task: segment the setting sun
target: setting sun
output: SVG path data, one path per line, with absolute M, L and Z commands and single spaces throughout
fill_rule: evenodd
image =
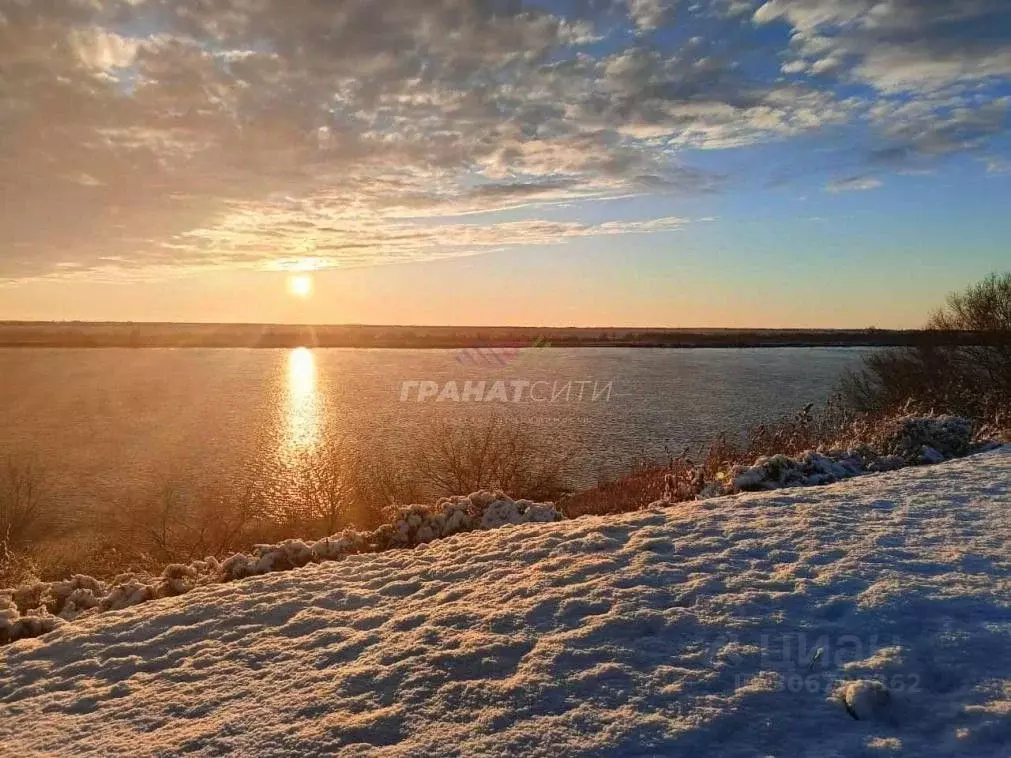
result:
M 288 289 L 291 294 L 301 298 L 305 298 L 309 297 L 312 291 L 312 280 L 310 276 L 302 274 L 291 276 L 288 281 Z

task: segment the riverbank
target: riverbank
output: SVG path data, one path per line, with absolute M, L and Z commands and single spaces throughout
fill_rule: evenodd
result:
M 944 463 L 864 476 L 829 486 L 772 491 L 648 508 L 640 512 L 460 534 L 411 549 L 369 554 L 221 585 L 64 625 L 46 637 L 14 643 L 0 651 L 5 678 L 0 683 L 0 737 L 13 751 L 112 754 L 186 749 L 197 754 L 232 752 L 311 755 L 335 751 L 423 755 L 443 754 L 449 745 L 470 755 L 521 753 L 777 754 L 1004 755 L 1011 740 L 1011 660 L 1007 656 L 1011 571 L 1011 491 L 1011 447 Z

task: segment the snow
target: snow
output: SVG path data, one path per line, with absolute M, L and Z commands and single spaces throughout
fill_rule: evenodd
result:
M 558 521 L 564 518 L 554 504 L 511 499 L 502 493 L 483 490 L 470 495 L 441 499 L 434 506 L 419 504 L 402 507 L 393 514 L 392 521 L 372 531 L 345 530 L 339 534 L 307 543 L 295 538 L 280 543 L 256 545 L 252 554 L 235 554 L 221 562 L 212 557 L 186 564 L 170 564 L 156 577 L 146 574 L 120 574 L 109 584 L 89 576 L 76 575 L 67 580 L 51 582 L 36 581 L 14 588 L 0 590 L 0 644 L 48 633 L 64 623 L 111 610 L 117 610 L 153 600 L 184 594 L 199 586 L 233 581 L 264 574 L 301 568 L 309 563 L 341 560 L 353 554 L 411 547 L 467 531 L 496 529 L 515 524 Z
M 1008 756 L 1011 746 L 1011 447 L 940 464 L 862 476 L 822 487 L 783 489 L 645 509 L 637 513 L 540 524 L 537 509 L 523 508 L 524 523 L 449 536 L 405 550 L 356 555 L 277 573 L 195 587 L 185 594 L 91 615 L 0 648 L 0 744 L 9 754 L 160 755 L 188 752 L 205 755 L 433 754 L 555 756 L 566 754 L 773 756 Z M 94 587 L 60 588 L 86 605 Z M 187 581 L 187 566 L 167 569 L 164 581 Z
M 962 457 L 975 450 L 984 450 L 999 447 L 998 443 L 983 440 L 975 441 L 974 426 L 970 420 L 947 415 L 923 416 L 908 414 L 878 423 L 877 428 L 859 430 L 858 436 L 871 441 L 857 446 L 818 451 L 808 450 L 794 458 L 782 454 L 759 458 L 750 466 L 733 466 L 722 481 L 712 482 L 699 493 L 702 498 L 745 492 L 804 486 L 819 486 L 868 473 L 895 470 L 911 465 L 938 464 L 948 459 Z

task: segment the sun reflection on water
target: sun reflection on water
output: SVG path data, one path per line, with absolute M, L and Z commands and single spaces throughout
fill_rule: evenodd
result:
M 320 441 L 321 425 L 320 400 L 317 382 L 317 369 L 314 354 L 308 348 L 298 348 L 291 351 L 288 358 L 286 418 L 287 426 L 283 444 L 283 455 L 290 462 L 315 450 Z

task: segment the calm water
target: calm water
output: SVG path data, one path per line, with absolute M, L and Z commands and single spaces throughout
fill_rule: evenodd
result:
M 662 454 L 665 442 L 675 449 L 704 443 L 723 430 L 733 431 L 792 412 L 807 403 L 824 401 L 845 369 L 854 366 L 868 350 L 808 348 L 719 350 L 547 349 L 496 352 L 335 349 L 306 350 L 0 349 L 0 455 L 32 459 L 45 470 L 49 488 L 59 500 L 79 506 L 148 497 L 167 483 L 253 485 L 282 497 L 307 454 L 337 440 L 351 439 L 366 447 L 382 440 L 391 451 L 406 450 L 440 419 L 474 425 L 490 414 L 504 414 L 530 425 L 550 443 L 579 449 L 577 478 L 591 484 L 598 473 L 621 471 L 637 456 Z

